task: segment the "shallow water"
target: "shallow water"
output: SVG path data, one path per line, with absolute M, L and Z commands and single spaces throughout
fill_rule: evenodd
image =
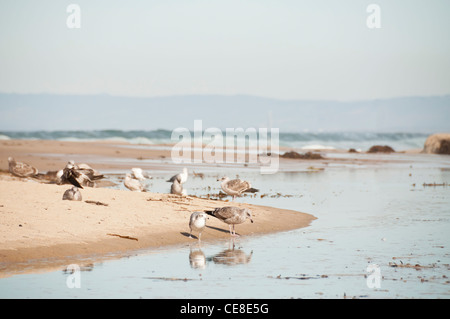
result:
M 45 273 L 18 275 L 0 280 L 0 298 L 248 298 L 450 298 L 450 186 L 424 187 L 424 183 L 450 183 L 450 170 L 445 157 L 430 157 L 430 161 L 421 161 L 419 165 L 407 163 L 374 167 L 331 167 L 320 171 L 306 170 L 280 172 L 274 175 L 262 175 L 252 171 L 242 174 L 238 170 L 229 168 L 226 172 L 232 178 L 239 172 L 241 178 L 249 179 L 260 192 L 256 197 L 243 197 L 236 201 L 308 212 L 318 218 L 308 227 L 292 231 L 261 236 L 242 236 L 234 241 L 224 240 L 213 242 L 204 242 L 200 247 L 194 239 L 190 243 L 168 248 L 136 252 L 134 256 L 81 266 L 80 288 L 68 288 L 66 281 L 72 274 L 60 270 Z M 186 185 L 190 194 L 202 195 L 219 192 L 217 177 L 212 171 L 207 171 L 204 178 L 191 178 Z M 169 186 L 165 176 L 154 174 L 155 178 L 149 182 L 150 190 L 165 193 Z M 367 268 L 375 266 L 379 273 Z

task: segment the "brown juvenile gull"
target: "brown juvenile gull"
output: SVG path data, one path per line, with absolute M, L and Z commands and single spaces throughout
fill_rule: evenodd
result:
M 144 185 L 142 185 L 140 181 L 136 179 L 132 178 L 131 174 L 127 172 L 124 182 L 125 187 L 132 191 L 139 192 L 146 192 Z
M 63 171 L 63 174 L 61 178 L 61 183 L 63 184 L 67 182 L 79 188 L 83 189 L 82 185 L 86 186 L 90 186 L 94 184 L 87 175 L 84 174 L 82 170 L 78 170 L 70 161 L 66 166 Z
M 90 166 L 88 164 L 82 163 L 80 164 L 74 165 L 76 168 L 90 178 L 92 181 L 101 179 L 105 178 L 103 177 L 105 176 L 98 171 L 94 169 Z
M 38 173 L 38 169 L 28 164 L 20 162 L 17 162 L 11 157 L 8 158 L 9 165 L 9 169 L 10 173 L 16 176 L 21 177 L 29 177 L 36 176 Z
M 76 163 L 72 160 L 67 163 L 71 165 L 72 165 L 74 169 L 81 173 L 82 173 L 88 177 L 91 181 L 102 179 L 104 178 L 104 175 L 102 174 L 98 171 L 94 169 L 89 165 L 84 163 L 78 164 L 74 164 Z M 89 185 L 84 185 L 87 186 L 91 186 Z
M 212 211 L 205 211 L 207 214 L 215 217 L 229 225 L 230 233 L 231 236 L 238 236 L 235 232 L 235 225 L 244 223 L 248 217 L 253 224 L 253 221 L 251 211 L 246 208 L 232 207 L 224 207 L 218 208 Z
M 187 196 L 187 192 L 179 182 L 176 179 L 173 182 L 172 186 L 171 184 L 171 194 L 174 194 L 183 196 Z
M 63 200 L 80 201 L 83 199 L 79 190 L 76 186 L 74 186 L 70 189 L 66 190 L 63 196 Z
M 173 176 L 166 182 L 174 182 L 176 180 L 181 184 L 185 183 L 187 181 L 188 177 L 188 173 L 187 168 L 183 168 L 183 172 Z
M 244 193 L 248 192 L 252 193 L 259 192 L 259 190 L 251 187 L 251 185 L 249 182 L 238 179 L 231 180 L 226 176 L 221 179 L 217 181 L 221 181 L 221 187 L 224 192 L 228 195 L 233 196 L 233 201 L 236 197 L 237 196 L 241 196 L 243 192 Z
M 198 237 L 199 241 L 201 241 L 201 234 L 204 229 L 206 226 L 206 219 L 208 218 L 206 213 L 200 212 L 193 212 L 190 218 L 189 224 L 190 230 L 190 234 L 189 238 L 192 238 L 192 231 L 194 230 L 199 232 L 199 236 Z

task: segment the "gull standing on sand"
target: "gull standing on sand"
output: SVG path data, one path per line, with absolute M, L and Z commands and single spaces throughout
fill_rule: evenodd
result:
M 81 193 L 80 193 L 79 189 L 75 186 L 74 186 L 70 189 L 66 190 L 63 196 L 63 200 L 77 201 L 81 201 L 82 199 Z
M 206 220 L 208 217 L 206 213 L 200 212 L 195 212 L 191 215 L 189 223 L 190 230 L 190 234 L 189 238 L 192 238 L 192 231 L 194 230 L 199 232 L 199 236 L 198 237 L 199 241 L 201 241 L 201 234 L 204 229 L 206 226 Z
M 247 192 L 252 193 L 259 192 L 259 190 L 254 188 L 252 188 L 250 183 L 246 181 L 242 181 L 241 179 L 237 179 L 231 180 L 226 176 L 221 179 L 217 181 L 222 181 L 221 186 L 222 190 L 228 195 L 233 196 L 233 201 L 236 197 L 237 196 L 241 196 L 242 194 Z
M 174 182 L 176 179 L 180 184 L 184 184 L 187 181 L 188 177 L 188 172 L 187 168 L 183 168 L 183 172 L 173 176 L 166 182 Z
M 244 223 L 248 217 L 253 224 L 253 221 L 251 211 L 246 208 L 232 207 L 224 207 L 218 208 L 212 211 L 205 211 L 206 214 L 213 216 L 217 218 L 225 223 L 229 225 L 230 235 L 234 237 L 240 236 L 235 233 L 235 225 Z
M 16 176 L 21 177 L 30 177 L 38 175 L 38 169 L 28 164 L 20 162 L 16 162 L 14 158 L 10 157 L 8 159 L 9 165 L 9 169 L 10 173 Z
M 147 179 L 151 178 L 151 177 L 148 173 L 144 171 L 140 168 L 133 168 L 131 169 L 132 175 L 133 175 L 135 179 L 137 179 L 141 181 L 143 181 Z
M 127 173 L 125 178 L 124 183 L 125 187 L 132 191 L 139 192 L 146 192 L 145 188 L 141 183 L 139 180 L 132 178 L 132 175 L 129 173 Z

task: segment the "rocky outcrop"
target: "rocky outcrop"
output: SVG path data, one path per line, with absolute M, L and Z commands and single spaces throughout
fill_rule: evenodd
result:
M 423 153 L 434 154 L 443 154 L 450 155 L 450 133 L 437 133 L 439 134 L 434 134 L 429 136 L 425 142 L 424 146 Z
M 291 152 L 287 152 L 279 157 L 282 157 L 280 158 L 299 159 L 322 159 L 325 157 L 323 157 L 319 154 L 311 153 L 313 152 L 308 152 L 305 154 L 300 154 L 294 151 L 289 151 Z
M 393 148 L 389 146 L 385 145 L 386 146 L 375 145 L 370 148 L 367 153 L 390 153 L 395 152 Z

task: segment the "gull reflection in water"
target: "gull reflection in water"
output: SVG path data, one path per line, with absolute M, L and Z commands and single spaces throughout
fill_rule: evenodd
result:
M 253 250 L 249 255 L 244 254 L 246 253 L 240 249 L 236 249 L 235 246 L 234 239 L 232 243 L 232 249 L 231 247 L 211 257 L 207 257 L 207 261 L 212 261 L 216 264 L 221 264 L 225 265 L 230 266 L 249 263 L 253 254 Z
M 206 257 L 202 250 L 199 244 L 196 249 L 192 247 L 194 246 L 190 246 L 189 261 L 191 267 L 195 269 L 205 269 L 208 262 L 212 262 L 216 264 L 221 264 L 229 266 L 237 265 L 242 264 L 246 264 L 250 262 L 253 254 L 253 250 L 247 255 L 244 251 L 240 249 L 236 249 L 234 239 L 230 240 L 228 249 L 226 249 L 217 254 L 210 257 Z
M 190 266 L 195 269 L 205 269 L 206 267 L 206 259 L 205 255 L 201 249 L 200 246 L 196 249 L 192 249 L 192 246 L 190 246 L 190 251 L 189 258 Z

